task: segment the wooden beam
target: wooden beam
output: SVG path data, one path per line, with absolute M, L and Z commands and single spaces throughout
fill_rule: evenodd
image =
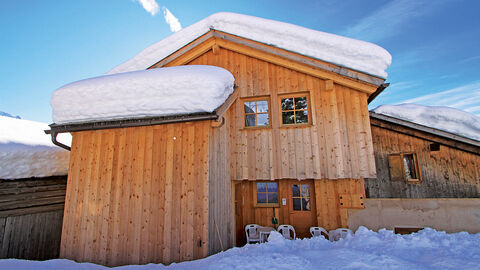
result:
M 218 117 L 217 121 L 221 121 L 221 116 L 222 118 L 224 114 L 237 99 L 240 91 L 239 92 L 238 88 L 234 90 L 234 91 L 227 99 L 224 103 L 215 110 L 215 112 Z
M 218 55 L 220 52 L 220 47 L 216 44 L 215 43 L 212 47 L 212 50 L 214 55 Z
M 221 39 L 217 39 L 217 44 L 221 47 L 252 57 L 297 71 L 319 78 L 327 80 L 332 80 L 339 84 L 346 86 L 358 91 L 366 93 L 369 95 L 375 92 L 378 86 L 366 83 L 346 77 L 337 73 L 310 66 L 296 61 L 279 56 L 255 49 L 250 48 L 250 47 L 225 40 Z

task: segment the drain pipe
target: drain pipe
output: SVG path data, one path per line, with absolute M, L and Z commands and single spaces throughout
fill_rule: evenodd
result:
M 54 144 L 66 150 L 71 151 L 71 147 L 68 146 L 57 141 L 57 138 L 58 132 L 51 130 L 45 130 L 44 132 L 51 135 L 51 139 L 53 143 Z

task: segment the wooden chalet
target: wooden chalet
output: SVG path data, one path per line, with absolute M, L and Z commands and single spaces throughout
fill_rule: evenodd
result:
M 276 217 L 280 224 L 293 224 L 299 237 L 307 236 L 310 225 L 332 229 L 348 226 L 347 210 L 364 208 L 365 178 L 375 178 L 376 169 L 367 100 L 384 88 L 384 79 L 249 39 L 213 29 L 149 67 L 158 68 L 185 65 L 211 65 L 224 68 L 234 74 L 236 89 L 223 105 L 212 113 L 75 124 L 51 125 L 51 133 L 71 132 L 73 137 L 65 205 L 60 257 L 112 266 L 125 264 L 168 263 L 202 258 L 228 248 L 245 243 L 245 225 L 253 223 L 272 227 L 272 218 Z

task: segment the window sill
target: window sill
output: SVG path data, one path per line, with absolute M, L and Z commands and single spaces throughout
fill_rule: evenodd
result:
M 305 123 L 307 124 L 294 124 L 284 125 L 280 125 L 280 128 L 304 128 L 313 127 L 313 124 L 309 123 Z
M 255 204 L 254 207 L 257 208 L 271 208 L 273 207 L 278 208 L 280 207 L 278 203 L 269 203 L 267 204 Z
M 241 131 L 245 130 L 265 130 L 272 129 L 272 127 L 270 126 L 252 126 L 248 127 L 244 127 L 239 130 L 243 130 Z

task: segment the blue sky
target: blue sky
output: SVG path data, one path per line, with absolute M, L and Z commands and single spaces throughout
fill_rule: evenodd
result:
M 56 89 L 67 83 L 82 79 L 101 75 L 117 65 L 129 59 L 148 46 L 166 37 L 172 33 L 163 15 L 162 7 L 166 7 L 178 20 L 185 27 L 215 12 L 229 11 L 282 21 L 318 30 L 347 36 L 376 43 L 392 53 L 393 63 L 388 70 L 390 86 L 371 104 L 371 108 L 384 104 L 411 102 L 420 104 L 450 106 L 465 110 L 480 116 L 480 15 L 480 1 L 443 0 L 427 1 L 420 0 L 366 1 L 349 0 L 301 1 L 157 1 L 158 13 L 146 3 L 145 9 L 139 1 L 129 0 L 72 0 L 52 1 L 17 0 L 13 1 L 2 1 L 0 11 L 0 110 L 27 119 L 51 123 L 50 95 Z

